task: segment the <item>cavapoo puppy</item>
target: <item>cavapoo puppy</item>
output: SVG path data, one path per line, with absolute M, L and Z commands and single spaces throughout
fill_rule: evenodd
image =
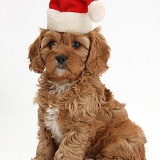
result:
M 99 76 L 108 69 L 107 62 L 110 55 L 110 49 L 106 42 L 105 38 L 99 33 L 99 28 L 97 28 L 86 34 L 77 34 L 64 32 L 62 33 L 41 29 L 40 35 L 30 47 L 29 50 L 29 56 L 30 62 L 29 69 L 41 74 L 39 81 L 39 86 L 37 95 L 34 101 L 39 105 L 38 112 L 38 123 L 39 127 L 38 136 L 39 142 L 34 160 L 82 160 L 86 159 L 101 160 L 145 160 L 145 148 L 146 138 L 141 128 L 130 120 L 125 109 L 125 105 L 114 99 L 112 92 L 101 83 Z

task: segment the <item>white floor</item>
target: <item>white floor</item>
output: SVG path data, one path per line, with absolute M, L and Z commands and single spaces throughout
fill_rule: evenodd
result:
M 116 99 L 127 104 L 126 108 L 131 119 L 142 127 L 146 135 L 148 142 L 146 145 L 146 152 L 147 160 L 160 160 L 160 83 L 160 9 L 160 1 L 158 0 L 112 0 L 102 0 L 106 7 L 106 16 L 104 20 L 97 25 L 102 25 L 102 32 L 105 36 L 112 50 L 109 62 L 110 69 L 102 77 L 102 81 L 114 94 Z M 38 75 L 29 71 L 27 57 L 28 51 L 28 47 L 39 34 L 38 27 L 46 28 L 46 11 L 48 8 L 48 1 L 29 0 L 25 1 L 17 0 L 10 0 L 6 1 L 0 1 L 0 87 L 0 160 L 28 160 L 32 157 L 34 157 L 37 143 L 36 137 L 37 127 L 37 106 L 32 103 L 37 89 L 36 85 L 37 83 Z

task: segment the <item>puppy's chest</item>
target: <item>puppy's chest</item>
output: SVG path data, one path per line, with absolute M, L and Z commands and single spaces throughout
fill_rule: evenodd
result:
M 63 136 L 60 129 L 60 125 L 58 121 L 59 111 L 59 109 L 57 108 L 52 107 L 48 107 L 46 111 L 46 116 L 45 114 L 44 122 L 47 128 L 52 131 L 53 136 L 57 142 L 58 143 L 60 143 L 63 137 Z
M 44 122 L 46 126 L 49 130 L 51 130 L 53 136 L 55 140 L 59 143 L 62 141 L 63 137 L 64 126 L 62 127 L 63 122 L 66 121 L 67 117 L 65 116 L 66 112 L 58 105 L 60 103 L 58 103 L 60 99 L 59 97 L 65 92 L 67 92 L 68 88 L 69 90 L 73 84 L 74 83 L 69 83 L 62 85 L 60 85 L 56 83 L 54 83 L 49 89 L 50 100 L 52 104 L 51 105 L 49 101 L 48 104 L 49 107 L 46 110 L 45 119 L 44 117 Z M 63 118 L 62 116 L 63 113 Z

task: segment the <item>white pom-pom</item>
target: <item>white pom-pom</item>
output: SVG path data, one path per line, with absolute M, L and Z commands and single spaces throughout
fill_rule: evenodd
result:
M 102 20 L 104 18 L 105 14 L 105 7 L 104 6 L 100 1 L 96 0 L 92 2 L 89 6 L 89 11 L 88 9 L 89 16 L 92 21 L 97 23 L 98 22 Z

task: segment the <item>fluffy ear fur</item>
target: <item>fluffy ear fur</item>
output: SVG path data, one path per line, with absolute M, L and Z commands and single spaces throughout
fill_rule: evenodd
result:
M 29 48 L 29 52 L 28 57 L 30 61 L 29 68 L 29 69 L 34 71 L 38 73 L 42 73 L 44 69 L 45 65 L 44 67 L 44 63 L 41 57 L 40 51 L 41 45 L 41 41 L 43 37 L 47 30 L 42 29 L 40 30 L 41 32 L 39 36 L 33 43 Z
M 90 51 L 86 64 L 86 70 L 95 75 L 100 75 L 108 69 L 107 62 L 108 59 L 110 55 L 110 48 L 107 44 L 105 38 L 99 33 L 100 29 L 101 28 L 97 28 L 88 34 L 91 42 Z

